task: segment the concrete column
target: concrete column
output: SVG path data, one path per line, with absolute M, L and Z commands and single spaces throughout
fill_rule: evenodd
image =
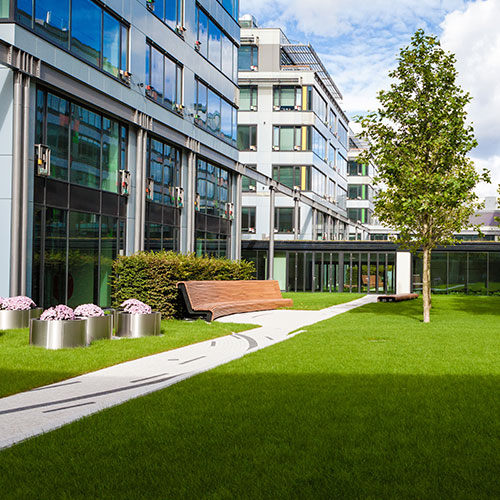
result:
M 300 212 L 299 197 L 297 196 L 298 197 L 294 197 L 294 238 L 295 240 L 299 239 L 300 221 Z
M 399 252 L 399 250 L 396 254 L 396 294 L 405 293 L 411 293 L 411 252 Z
M 141 202 L 140 207 L 141 211 L 140 238 L 140 251 L 144 250 L 145 244 L 145 230 L 146 208 L 146 183 L 147 161 L 147 140 L 148 138 L 147 131 L 143 131 L 142 158 L 142 163 L 141 167 L 142 175 L 142 186 L 140 191 L 141 195 Z
M 183 222 L 182 227 L 185 232 L 181 240 L 181 252 L 186 254 L 194 252 L 195 248 L 195 209 L 196 187 L 196 155 L 194 151 L 189 151 L 187 154 L 186 182 L 184 184 L 184 206 L 182 216 Z
M 231 258 L 235 260 L 241 260 L 241 239 L 242 217 L 242 175 L 239 173 L 235 173 L 233 186 L 234 186 L 232 201 L 234 207 L 233 214 L 234 218 L 232 224 L 231 231 L 232 235 L 231 248 Z
M 314 208 L 312 208 L 312 235 L 311 239 L 313 240 L 317 240 L 317 210 Z
M 20 277 L 20 246 L 21 224 L 22 184 L 22 141 L 23 93 L 22 85 L 23 81 L 22 74 L 17 71 L 14 76 L 13 115 L 13 149 L 12 172 L 12 209 L 11 220 L 10 281 L 9 294 L 12 296 L 18 295 L 20 291 L 19 281 Z
M 27 291 L 27 276 L 28 254 L 27 250 L 28 244 L 28 223 L 29 201 L 29 175 L 30 171 L 29 166 L 30 108 L 30 77 L 25 75 L 23 85 L 23 123 L 22 127 L 23 135 L 22 158 L 22 177 L 21 230 L 20 241 L 21 245 L 20 252 L 20 295 L 26 295 Z
M 136 171 L 135 180 L 135 204 L 134 237 L 134 252 L 141 250 L 141 218 L 142 220 L 141 209 L 142 203 L 141 194 L 144 190 L 144 184 L 142 172 L 143 146 L 143 130 L 139 129 L 136 136 L 136 160 L 135 173 Z
M 270 198 L 269 211 L 270 209 L 269 218 L 269 240 L 268 263 L 268 279 L 273 281 L 274 277 L 274 231 L 275 219 L 274 215 L 275 211 L 275 191 L 274 186 L 270 186 Z

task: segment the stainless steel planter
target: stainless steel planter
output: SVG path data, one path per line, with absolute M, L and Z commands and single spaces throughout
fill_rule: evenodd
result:
M 21 328 L 25 328 L 29 326 L 30 320 L 30 310 L 0 310 L 0 330 L 16 329 Z
M 161 312 L 153 312 L 149 314 L 131 314 L 121 311 L 117 311 L 117 323 L 115 329 L 115 335 L 119 337 L 124 337 L 135 338 L 147 336 L 160 335 L 161 331 Z
M 87 344 L 90 344 L 92 341 L 104 339 L 111 339 L 112 335 L 113 321 L 113 317 L 110 313 L 100 317 L 96 317 L 86 318 L 86 338 Z
M 32 319 L 30 326 L 30 344 L 47 348 L 48 349 L 56 349 L 78 347 L 86 346 L 87 342 L 86 327 L 87 319 L 65 320 L 57 320 L 47 321 L 36 319 Z

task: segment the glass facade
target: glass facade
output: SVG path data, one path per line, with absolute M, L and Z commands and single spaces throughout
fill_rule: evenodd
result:
M 441 294 L 475 294 L 479 295 L 500 294 L 500 252 L 477 251 L 473 252 L 456 251 L 450 252 L 434 250 L 431 255 L 431 287 L 432 293 Z M 417 292 L 422 291 L 422 259 L 420 255 L 413 255 L 413 290 Z
M 284 251 L 278 250 L 275 254 L 275 262 L 284 263 L 286 277 L 280 285 L 283 290 L 290 291 L 317 292 L 315 291 L 334 292 L 394 293 L 396 280 L 395 271 L 395 252 L 307 251 Z M 256 264 L 256 279 L 267 279 L 267 266 L 268 254 L 267 250 L 251 250 L 243 248 L 241 257 Z
M 146 44 L 146 95 L 155 101 L 168 109 L 182 112 L 182 66 L 170 58 L 165 54 L 154 46 Z
M 230 236 L 232 215 L 229 211 L 228 203 L 231 199 L 231 177 L 229 172 L 203 159 L 197 159 L 197 211 L 195 219 L 196 237 L 196 255 L 225 256 L 229 253 Z
M 213 64 L 217 68 L 223 72 L 232 81 L 237 82 L 238 50 L 236 45 L 232 40 L 203 9 L 197 6 L 197 33 L 196 50 Z
M 180 207 L 175 188 L 181 186 L 181 150 L 160 140 L 150 137 L 148 141 L 147 177 L 154 181 L 153 191 L 146 207 L 145 250 L 157 250 L 161 249 L 179 251 L 179 243 Z
M 111 271 L 112 261 L 124 247 L 125 219 L 125 199 L 119 196 L 119 169 L 126 169 L 127 128 L 119 122 L 104 115 L 39 88 L 37 94 L 35 133 L 35 142 L 49 145 L 51 149 L 51 171 L 48 177 L 34 176 L 34 202 L 32 292 L 34 300 L 45 307 L 65 303 L 71 306 L 91 302 L 104 306 L 111 305 L 109 278 Z
M 237 143 L 237 111 L 235 107 L 201 81 L 197 79 L 196 84 L 196 96 L 195 109 L 196 113 L 194 118 L 195 124 L 214 135 L 236 147 Z
M 258 47 L 251 45 L 241 45 L 238 51 L 238 71 L 250 71 L 258 69 Z
M 16 20 L 52 42 L 68 50 L 88 63 L 102 69 L 113 76 L 118 77 L 120 72 L 128 70 L 128 26 L 122 22 L 109 11 L 91 0 L 36 0 L 32 2 L 27 0 L 17 0 Z
M 146 4 L 149 10 L 153 12 L 158 17 L 168 25 L 171 29 L 175 30 L 183 24 L 184 0 L 154 0 L 151 2 L 147 2 Z M 182 34 L 182 31 L 178 32 Z
M 119 122 L 99 113 L 47 91 L 39 89 L 37 93 L 35 139 L 35 143 L 48 145 L 51 150 L 51 166 L 50 177 L 80 185 L 115 193 L 119 193 L 119 171 L 126 168 L 126 156 L 123 152 L 127 146 L 127 128 Z

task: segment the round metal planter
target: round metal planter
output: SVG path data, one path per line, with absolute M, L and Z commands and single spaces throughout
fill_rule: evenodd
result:
M 0 310 L 0 330 L 16 329 L 29 327 L 30 321 L 30 310 Z
M 55 349 L 79 347 L 87 346 L 86 319 L 66 320 L 46 320 L 32 319 L 30 326 L 30 344 L 37 346 L 44 347 L 48 349 Z
M 112 335 L 113 323 L 113 316 L 110 314 L 105 314 L 104 316 L 96 317 L 86 318 L 86 339 L 87 345 L 94 341 L 104 339 L 111 339 Z
M 121 337 L 135 338 L 147 336 L 160 335 L 161 331 L 161 312 L 153 312 L 149 314 L 131 314 L 119 311 L 117 314 L 117 321 L 115 333 L 116 336 Z

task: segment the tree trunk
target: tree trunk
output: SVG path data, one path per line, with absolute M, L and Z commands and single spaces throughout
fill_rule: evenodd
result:
M 422 290 L 423 298 L 423 319 L 424 323 L 430 323 L 431 296 L 431 280 L 430 269 L 431 249 L 424 247 L 423 252 L 423 286 Z

